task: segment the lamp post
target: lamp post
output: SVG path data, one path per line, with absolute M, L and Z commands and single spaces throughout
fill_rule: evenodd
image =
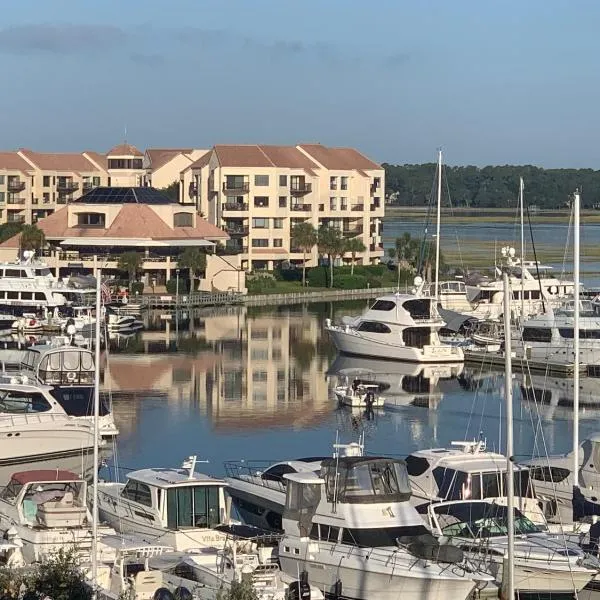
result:
M 179 273 L 180 271 L 178 267 L 176 270 L 176 310 L 178 310 L 179 304 Z

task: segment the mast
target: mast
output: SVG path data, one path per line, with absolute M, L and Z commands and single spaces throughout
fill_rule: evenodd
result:
M 94 416 L 93 420 L 94 428 L 93 477 L 92 518 L 92 581 L 93 597 L 97 598 L 97 586 L 98 566 L 97 562 L 98 544 L 98 494 L 99 446 L 99 423 L 100 403 L 99 398 L 100 376 L 100 349 L 101 311 L 101 269 L 97 269 L 96 276 L 96 311 L 95 334 L 95 361 L 94 384 Z
M 511 330 L 510 316 L 511 296 L 508 273 L 505 269 L 503 273 L 504 301 L 505 354 L 505 403 L 506 425 L 506 445 L 507 467 L 506 486 L 508 521 L 508 554 L 506 579 L 508 588 L 507 595 L 507 600 L 514 600 L 515 596 L 514 569 L 514 476 L 512 459 L 514 454 L 513 429 L 513 402 L 512 375 Z
M 440 149 L 438 153 L 438 175 L 437 198 L 437 209 L 436 232 L 436 254 L 435 277 L 435 300 L 437 305 L 439 298 L 439 271 L 440 249 L 440 230 L 441 212 L 442 190 L 442 150 Z
M 574 388 L 573 405 L 574 422 L 573 429 L 573 480 L 574 486 L 579 486 L 579 374 L 579 356 L 580 348 L 579 327 L 580 307 L 579 303 L 580 297 L 580 194 L 578 188 L 574 195 L 574 251 L 573 255 L 574 289 L 574 361 L 573 384 Z
M 522 177 L 520 177 L 519 193 L 520 215 L 521 237 L 521 253 L 520 251 L 521 261 L 521 323 L 523 323 L 524 317 L 524 281 L 523 274 L 525 255 L 524 230 L 524 182 Z

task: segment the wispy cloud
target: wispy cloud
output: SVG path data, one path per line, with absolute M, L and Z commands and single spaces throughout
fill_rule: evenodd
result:
M 106 25 L 42 24 L 30 25 L 11 26 L 0 29 L 0 52 L 16 54 L 46 53 L 53 54 L 69 54 L 100 50 L 118 44 L 124 43 L 127 38 L 127 33 L 118 27 Z

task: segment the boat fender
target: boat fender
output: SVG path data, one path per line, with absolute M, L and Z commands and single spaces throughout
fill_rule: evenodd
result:
M 183 586 L 179 586 L 174 590 L 173 595 L 175 600 L 192 600 L 193 596 L 189 589 Z
M 174 596 L 172 592 L 166 588 L 162 587 L 156 590 L 153 595 L 153 600 L 174 600 Z

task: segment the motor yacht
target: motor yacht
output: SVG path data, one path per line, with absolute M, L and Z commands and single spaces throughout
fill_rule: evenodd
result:
M 460 362 L 465 359 L 461 347 L 442 343 L 439 337 L 439 330 L 444 326 L 444 322 L 439 315 L 433 299 L 407 294 L 395 294 L 379 297 L 361 316 L 354 318 L 344 317 L 341 325 L 333 325 L 328 318 L 325 327 L 338 351 L 346 354 L 421 363 Z
M 598 559 L 586 554 L 576 543 L 568 541 L 562 534 L 552 534 L 541 530 L 516 508 L 514 512 L 515 550 L 513 557 L 515 588 L 518 593 L 553 594 L 573 594 L 579 592 L 598 574 L 600 567 Z M 434 534 L 445 538 L 465 552 L 474 565 L 486 565 L 498 585 L 503 585 L 504 563 L 508 550 L 508 507 L 484 500 L 464 501 L 454 501 L 432 504 L 427 507 L 427 520 Z
M 106 315 L 106 323 L 108 331 L 112 333 L 127 332 L 140 330 L 144 327 L 143 322 L 136 317 L 135 314 L 129 313 L 124 313 L 120 310 L 116 310 L 108 306 L 105 307 Z
M 149 468 L 128 473 L 126 483 L 104 482 L 98 484 L 98 506 L 100 518 L 121 533 L 135 535 L 146 542 L 168 545 L 179 552 L 192 548 L 221 547 L 226 536 L 215 529 L 218 525 L 227 523 L 229 518 L 224 491 L 227 482 L 195 472 L 196 457 L 190 457 L 181 468 Z
M 406 458 L 407 469 L 413 493 L 411 500 L 418 509 L 433 502 L 440 502 L 462 500 L 492 500 L 501 505 L 506 505 L 506 482 L 507 460 L 504 455 L 486 450 L 485 440 L 469 442 L 452 442 L 451 448 L 434 448 L 415 451 Z M 544 515 L 538 504 L 530 478 L 529 469 L 520 465 L 514 474 L 515 488 L 515 504 L 523 514 L 539 526 L 544 527 L 546 522 Z
M 16 532 L 23 545 L 22 554 L 27 563 L 38 562 L 61 549 L 66 550 L 72 549 L 81 557 L 89 556 L 92 542 L 91 515 L 87 508 L 87 482 L 72 472 L 55 469 L 51 470 L 33 470 L 14 473 L 8 484 L 0 493 L 0 531 L 6 536 L 11 531 Z M 107 528 L 101 528 L 100 535 L 115 533 Z M 109 557 L 112 552 L 100 545 L 100 552 L 106 552 Z
M 395 600 L 400 597 L 406 600 L 434 600 L 467 598 L 477 585 L 492 580 L 490 576 L 469 568 L 460 549 L 439 543 L 429 532 L 423 520 L 409 501 L 411 492 L 404 462 L 396 459 L 376 457 L 342 457 L 323 460 L 321 472 L 287 473 L 286 502 L 283 518 L 284 535 L 279 545 L 279 558 L 282 570 L 290 576 L 306 570 L 309 583 L 319 588 L 327 595 L 364 600 Z
M 325 457 L 313 456 L 272 463 L 261 461 L 228 461 L 224 464 L 226 475 L 227 491 L 232 501 L 233 506 L 243 522 L 262 529 L 274 531 L 282 531 L 282 516 L 285 503 L 285 492 L 287 481 L 284 476 L 289 473 L 318 472 Z M 364 451 L 364 440 L 361 436 L 360 441 L 347 444 L 334 444 L 333 456 L 362 456 Z

